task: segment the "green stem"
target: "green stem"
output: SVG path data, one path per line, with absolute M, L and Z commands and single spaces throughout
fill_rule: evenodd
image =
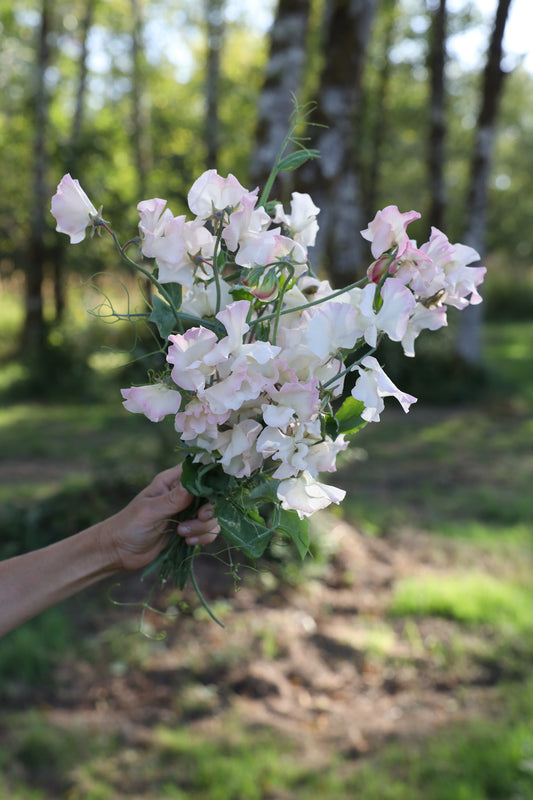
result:
M 353 370 L 367 357 L 373 354 L 377 350 L 377 346 L 372 348 L 351 365 L 340 372 L 332 378 L 331 378 L 323 384 L 322 383 L 322 388 L 325 389 Z
M 286 308 L 268 315 L 263 316 L 260 320 L 255 320 L 251 322 L 251 327 L 258 323 L 259 321 L 263 322 L 268 321 L 282 315 L 302 311 L 313 306 L 329 301 L 355 288 L 368 281 L 368 278 L 364 278 L 342 289 L 336 291 L 326 296 L 299 306 Z
M 222 222 L 221 220 L 217 234 L 213 257 L 213 271 L 215 280 L 216 294 L 216 313 L 220 312 L 221 302 L 221 293 L 220 276 L 218 268 L 218 255 L 223 229 Z
M 223 628 L 225 627 L 221 620 L 218 619 L 212 610 L 209 606 L 202 594 L 197 582 L 193 566 L 193 559 L 191 559 L 190 572 L 190 579 L 193 587 L 197 595 L 200 602 L 206 611 L 213 620 L 219 625 Z

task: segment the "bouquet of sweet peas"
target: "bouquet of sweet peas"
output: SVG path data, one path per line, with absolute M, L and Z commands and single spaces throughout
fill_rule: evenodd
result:
M 467 266 L 480 258 L 471 247 L 450 243 L 443 232 L 433 228 L 429 241 L 419 246 L 408 237 L 407 226 L 421 215 L 414 211 L 401 213 L 395 205 L 380 210 L 361 235 L 370 243 L 372 259 L 365 278 L 337 291 L 313 273 L 307 255 L 317 236 L 319 211 L 308 194 L 293 192 L 289 210 L 267 198 L 276 173 L 293 168 L 316 153 L 303 149 L 278 159 L 263 194 L 245 189 L 232 174 L 222 178 L 215 169 L 206 171 L 193 183 L 187 198 L 192 217 L 175 216 L 162 198 L 139 202 L 139 235 L 124 246 L 72 176 L 64 175 L 51 202 L 58 231 L 68 234 L 73 244 L 82 241 L 88 227 L 109 232 L 124 259 L 149 277 L 155 287 L 149 317 L 161 336 L 166 362 L 159 374 L 150 373 L 149 384 L 122 389 L 124 408 L 156 422 L 172 414 L 176 435 L 176 447 L 183 461 L 182 482 L 193 496 L 213 500 L 221 530 L 229 543 L 254 558 L 262 554 L 276 531 L 293 539 L 303 557 L 308 549 L 307 517 L 333 503 L 340 503 L 346 492 L 320 479 L 321 472 L 335 472 L 337 455 L 347 447 L 349 437 L 369 422 L 378 422 L 387 396 L 395 397 L 405 412 L 417 399 L 398 388 L 385 373 L 374 354 L 383 336 L 400 343 L 406 356 L 414 357 L 414 343 L 422 329 L 436 330 L 447 324 L 447 305 L 460 309 L 482 301 L 477 290 L 486 268 Z M 172 577 L 182 587 L 189 575 L 194 550 L 177 537 L 156 563 L 162 581 Z M 151 269 L 128 256 L 133 247 L 153 264 Z

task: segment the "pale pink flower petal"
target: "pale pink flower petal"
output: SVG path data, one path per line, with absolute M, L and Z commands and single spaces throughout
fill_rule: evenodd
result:
M 344 499 L 346 492 L 336 487 L 318 482 L 309 472 L 304 471 L 299 477 L 287 479 L 281 482 L 278 487 L 277 494 L 283 509 L 296 511 L 301 519 L 329 506 L 332 502 L 338 504 Z
M 85 237 L 87 227 L 93 223 L 91 217 L 97 217 L 98 213 L 77 180 L 72 178 L 70 174 L 66 174 L 61 180 L 51 202 L 51 212 L 57 222 L 56 231 L 69 235 L 72 244 L 81 242 Z
M 207 220 L 216 212 L 223 212 L 237 209 L 243 197 L 252 195 L 256 197 L 258 190 L 250 193 L 240 184 L 236 177 L 231 174 L 226 178 L 220 177 L 214 168 L 205 172 L 195 181 L 188 194 L 188 204 L 191 211 L 201 220 Z
M 293 192 L 291 202 L 291 215 L 286 215 L 281 204 L 276 204 L 275 211 L 274 222 L 283 223 L 288 229 L 292 238 L 305 248 L 314 245 L 319 227 L 316 218 L 320 210 L 313 202 L 309 194 L 305 193 Z
M 416 306 L 416 300 L 412 292 L 396 278 L 387 278 L 381 289 L 381 296 L 383 303 L 375 318 L 377 328 L 388 336 L 392 341 L 400 341 L 405 334 L 410 314 Z
M 390 205 L 377 213 L 374 219 L 365 230 L 361 231 L 362 237 L 372 243 L 371 250 L 373 256 L 376 260 L 384 253 L 395 247 L 397 248 L 396 258 L 400 257 L 408 247 L 409 238 L 406 232 L 407 225 L 412 221 L 419 219 L 421 215 L 415 211 L 401 213 L 396 206 Z
M 195 391 L 204 388 L 206 379 L 214 373 L 214 366 L 205 364 L 205 358 L 212 350 L 217 340 L 215 333 L 203 327 L 190 328 L 185 334 L 177 334 L 169 336 L 170 345 L 167 356 L 167 361 L 174 365 L 172 372 L 172 378 L 177 385 L 186 390 Z
M 247 419 L 235 425 L 232 429 L 221 434 L 217 446 L 222 455 L 220 462 L 225 472 L 239 478 L 248 477 L 261 466 L 263 459 L 262 455 L 255 449 L 255 442 L 262 429 L 261 423 L 251 419 Z
M 383 397 L 392 396 L 396 398 L 405 412 L 408 412 L 410 405 L 418 400 L 414 397 L 401 391 L 390 379 L 373 356 L 366 356 L 357 368 L 359 376 L 351 393 L 354 398 L 363 402 L 365 408 L 361 415 L 363 419 L 373 422 L 379 421 L 380 415 L 384 408 Z
M 129 411 L 133 413 L 143 413 L 147 418 L 153 422 L 159 422 L 166 416 L 170 414 L 176 414 L 179 410 L 181 402 L 181 394 L 177 391 L 172 389 L 161 383 L 142 386 L 135 386 L 128 389 L 122 389 L 121 393 L 124 399 L 123 405 Z

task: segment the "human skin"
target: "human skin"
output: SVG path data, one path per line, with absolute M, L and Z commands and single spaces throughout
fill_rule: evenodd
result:
M 0 562 L 0 637 L 51 606 L 118 572 L 139 570 L 149 565 L 167 544 L 171 536 L 179 534 L 191 545 L 203 545 L 213 542 L 220 530 L 211 504 L 200 507 L 196 518 L 177 525 L 174 534 L 169 528 L 169 521 L 190 504 L 192 497 L 180 483 L 181 465 L 162 472 L 126 506 L 116 514 L 76 534 L 40 549 Z

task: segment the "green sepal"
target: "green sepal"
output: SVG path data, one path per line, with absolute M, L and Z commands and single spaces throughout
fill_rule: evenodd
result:
M 338 425 L 338 433 L 348 435 L 356 433 L 368 423 L 360 417 L 365 407 L 363 402 L 349 396 L 343 403 L 335 415 Z

